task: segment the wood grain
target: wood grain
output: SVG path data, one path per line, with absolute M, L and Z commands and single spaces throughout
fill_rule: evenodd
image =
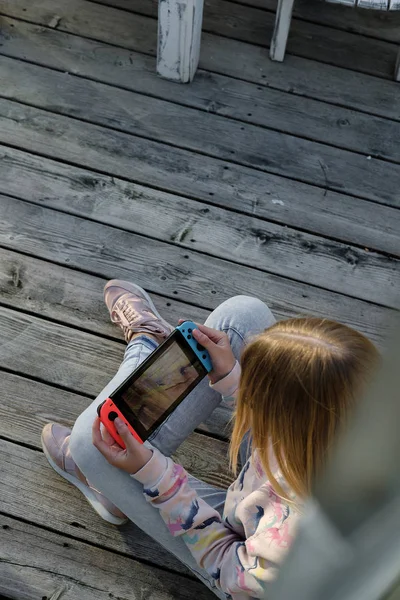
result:
M 115 327 L 110 332 L 109 319 L 101 299 L 101 290 L 96 294 L 96 278 L 84 275 L 86 284 L 80 286 L 82 275 L 69 269 L 54 266 L 23 256 L 3 251 L 0 257 L 0 300 L 3 305 L 37 312 L 41 317 L 56 318 L 68 324 L 82 326 L 82 322 L 98 335 L 93 335 L 54 323 L 37 320 L 22 313 L 12 313 L 16 320 L 13 325 L 5 312 L 4 333 L 12 331 L 16 342 L 4 343 L 0 350 L 0 354 L 4 359 L 3 366 L 49 382 L 86 395 L 72 417 L 74 419 L 111 379 L 116 372 L 123 357 L 124 345 L 117 337 L 115 341 L 102 338 L 97 334 L 117 334 L 119 330 Z M 199 426 L 199 431 L 209 432 L 217 436 L 229 436 L 227 425 L 231 416 L 231 410 L 221 404 L 207 421 Z M 19 340 L 26 335 L 33 346 L 18 351 Z M 38 339 L 30 338 L 32 327 L 37 330 Z M 87 372 L 87 378 L 83 377 L 83 371 Z M 40 278 L 47 273 L 48 279 Z M 82 342 L 82 351 L 78 350 Z
M 116 372 L 123 357 L 123 348 L 115 342 L 28 315 L 0 307 L 0 329 L 3 339 L 7 340 L 0 348 L 0 367 L 8 369 L 67 389 L 79 394 L 84 394 L 93 399 L 109 382 Z
M 283 65 L 268 60 L 263 48 L 230 39 L 203 33 L 201 63 L 202 68 L 208 71 L 198 71 L 194 84 L 183 92 L 181 88 L 173 93 L 182 97 L 190 96 L 194 85 L 209 90 L 210 86 L 220 94 L 218 74 L 225 74 L 237 79 L 255 83 L 265 91 L 269 88 L 286 92 L 309 99 L 315 98 L 333 104 L 393 119 L 400 120 L 400 106 L 397 100 L 398 89 L 394 82 L 382 80 L 352 71 L 313 61 L 311 65 L 309 60 L 288 55 Z M 148 93 L 153 93 L 151 87 L 155 88 L 154 93 L 161 89 L 166 96 L 171 93 L 171 82 L 158 80 L 155 75 L 154 57 L 139 53 L 154 51 L 145 45 L 127 49 L 102 43 L 97 39 L 96 21 L 89 20 L 84 23 L 86 35 L 93 37 L 95 41 L 49 28 L 33 25 L 4 17 L 0 17 L 2 28 L 2 50 L 5 54 L 29 59 L 44 65 L 57 63 L 57 67 L 64 71 L 80 73 L 102 80 L 114 81 L 119 85 L 140 90 L 142 82 Z M 74 30 L 74 22 L 81 20 L 78 12 L 70 24 L 72 33 L 79 33 L 80 25 Z M 36 23 L 46 24 L 49 15 L 45 13 L 41 20 L 39 15 L 35 15 Z M 216 102 L 207 102 L 211 109 L 220 105 Z M 129 23 L 130 36 L 135 23 Z M 14 3 L 8 6 L 11 15 Z M 235 55 L 235 61 L 230 60 Z
M 2 398 L 0 406 L 0 435 L 11 441 L 29 445 L 41 450 L 40 438 L 41 430 L 46 423 L 54 421 L 72 428 L 76 419 L 87 407 L 91 403 L 91 399 L 73 392 L 55 388 L 48 384 L 41 383 L 12 373 L 3 372 L 1 376 L 2 382 Z M 226 489 L 234 479 L 228 469 L 227 450 L 227 442 L 208 437 L 198 433 L 193 433 L 180 447 L 175 455 L 176 459 L 194 476 L 212 485 Z M 228 431 L 227 424 L 220 420 L 217 424 L 221 435 Z M 54 354 L 54 362 L 57 366 L 58 356 Z
M 252 165 L 251 161 L 242 158 L 243 152 L 236 152 L 235 157 L 222 148 L 216 147 L 211 136 L 213 131 L 222 139 L 243 138 L 241 146 L 248 148 L 248 152 L 257 153 L 257 147 L 253 149 L 254 143 L 261 145 L 269 139 L 270 133 L 248 125 L 244 127 L 223 117 L 230 117 L 295 135 L 310 140 L 321 141 L 340 148 L 350 149 L 366 156 L 400 162 L 400 149 L 396 141 L 400 136 L 400 123 L 300 98 L 286 93 L 261 89 L 256 86 L 235 82 L 235 87 L 247 88 L 247 102 L 243 103 L 240 88 L 233 93 L 237 113 L 227 110 L 225 98 L 210 100 L 207 108 L 215 106 L 217 117 L 178 105 L 158 99 L 119 89 L 81 78 L 67 77 L 62 73 L 0 56 L 0 76 L 3 81 L 2 96 L 59 113 L 79 118 L 134 134 L 198 151 L 200 143 L 203 150 L 213 155 Z M 191 122 L 193 130 L 184 125 Z M 191 135 L 194 128 L 199 136 Z M 213 90 L 208 86 L 209 95 Z
M 248 127 L 241 131 L 239 123 L 231 122 L 229 138 L 215 115 L 205 130 L 198 131 L 198 138 L 202 137 L 201 146 L 192 135 L 188 135 L 186 144 L 228 160 L 222 160 L 176 147 L 87 123 L 3 99 L 0 103 L 0 142 L 90 168 L 97 169 L 112 175 L 126 177 L 137 182 L 185 195 L 206 196 L 219 194 L 228 185 L 229 195 L 238 193 L 238 185 L 243 185 L 243 194 L 249 194 L 253 179 L 259 177 L 258 172 L 281 174 L 323 187 L 358 196 L 388 205 L 400 205 L 400 193 L 397 183 L 400 172 L 400 166 L 335 148 L 272 131 Z M 193 118 L 187 121 L 186 125 L 192 132 L 196 115 L 194 110 Z M 243 179 L 243 165 L 254 167 L 247 172 L 250 178 Z M 247 129 L 255 132 L 249 142 Z M 229 157 L 242 165 L 229 162 Z M 180 144 L 186 143 L 184 133 Z M 186 129 L 183 120 L 180 127 Z M 175 110 L 172 104 L 171 113 Z
M 396 55 L 396 45 L 380 40 L 358 35 L 348 31 L 341 31 L 325 25 L 321 26 L 316 23 L 294 19 L 291 24 L 288 41 L 287 52 L 294 55 L 345 68 L 382 77 L 393 78 L 393 65 Z M 268 47 L 271 41 L 275 20 L 275 13 L 235 3 L 225 0 L 205 0 L 203 29 L 208 32 L 246 42 Z M 111 0 L 111 4 L 115 4 L 119 0 Z
M 107 279 L 17 253 L 2 248 L 0 252 L 0 300 L 2 304 L 41 316 L 114 339 L 123 343 L 123 332 L 110 321 L 103 299 L 103 289 Z M 204 322 L 210 311 L 194 305 L 189 305 L 174 299 L 158 294 L 152 293 L 152 300 L 165 319 L 173 325 L 177 324 L 179 318 L 189 318 L 198 322 Z
M 269 46 L 269 55 L 271 60 L 282 62 L 285 56 L 287 42 L 290 30 L 293 7 L 294 0 L 279 0 L 276 12 L 275 24 Z
M 310 64 L 310 60 L 287 54 L 284 63 L 277 63 L 268 59 L 264 48 L 226 38 L 205 35 L 200 66 L 211 72 L 239 78 L 248 81 L 308 98 L 315 98 L 333 104 L 391 118 L 399 119 L 400 107 L 397 98 L 398 90 L 394 81 L 387 81 L 353 71 L 314 61 Z M 391 60 L 390 74 L 393 78 L 394 61 Z M 233 62 L 231 56 L 236 56 Z
M 157 600 L 170 600 L 195 598 L 211 600 L 214 596 L 202 583 L 155 567 L 147 565 L 104 549 L 97 548 L 90 544 L 33 525 L 1 514 L 0 519 L 0 594 L 10 600 L 36 600 L 45 598 L 56 600 L 141 600 L 145 597 Z
M 96 39 L 113 43 L 135 50 L 141 48 L 156 54 L 156 21 L 141 15 L 118 10 L 111 7 L 87 3 L 82 0 L 71 0 L 67 3 L 57 0 L 46 0 L 26 6 L 24 0 L 3 0 L 1 10 L 3 14 L 49 25 L 57 15 L 57 29 L 89 37 L 84 25 L 89 21 L 96 27 Z M 301 57 L 314 59 L 317 55 L 319 61 L 391 79 L 396 53 L 396 46 L 387 42 L 336 30 L 296 19 L 292 27 L 287 51 Z M 266 46 L 271 37 L 274 23 L 274 14 L 250 7 L 245 7 L 223 0 L 209 2 L 204 13 L 203 30 L 254 44 Z M 147 8 L 152 17 L 157 16 L 152 5 L 148 3 Z M 78 22 L 76 14 L 81 16 Z
M 130 523 L 118 528 L 102 520 L 78 490 L 52 470 L 43 453 L 15 444 L 10 441 L 0 440 L 2 494 L 0 498 L 0 510 L 7 515 L 27 521 L 45 528 L 50 526 L 52 530 L 101 547 L 119 552 L 128 556 L 158 564 L 177 572 L 187 574 L 187 569 L 176 558 L 154 542 L 137 527 Z
M 22 0 L 3 0 L 0 10 L 11 17 L 0 17 L 1 92 L 18 101 L 2 101 L 0 137 L 6 145 L 0 151 L 0 190 L 11 196 L 0 196 L 0 363 L 3 393 L 0 403 L 1 511 L 9 514 L 1 539 L 0 596 L 35 599 L 60 593 L 67 598 L 135 598 L 210 597 L 205 587 L 190 579 L 181 563 L 130 524 L 118 530 L 100 520 L 78 491 L 52 472 L 39 448 L 40 427 L 51 419 L 70 425 L 117 369 L 124 349 L 117 329 L 110 326 L 100 293 L 107 277 L 132 278 L 155 295 L 156 305 L 171 321 L 182 315 L 200 319 L 227 297 L 244 291 L 263 298 L 281 318 L 301 312 L 328 315 L 362 330 L 383 348 L 393 310 L 348 297 L 348 293 L 395 305 L 396 263 L 363 248 L 398 255 L 398 165 L 399 151 L 395 143 L 400 113 L 397 85 L 390 80 L 396 50 L 388 22 L 376 27 L 356 16 L 346 24 L 333 20 L 331 27 L 300 0 L 294 4 L 305 15 L 294 21 L 288 56 L 282 66 L 268 61 L 265 49 L 273 17 L 273 0 L 266 0 L 266 10 L 254 7 L 261 0 L 244 0 L 240 5 L 222 0 L 211 0 L 206 9 L 206 29 L 223 35 L 203 34 L 201 69 L 191 87 L 176 86 L 155 77 L 156 24 L 153 1 L 136 0 L 134 10 L 146 12 L 149 17 L 81 0 L 41 0 L 30 4 Z M 216 485 L 228 486 L 225 443 L 196 432 L 182 447 L 178 457 L 192 473 Z M 199 430 L 223 436 L 230 411 L 221 405 Z M 125 0 L 111 0 L 107 3 L 130 9 Z M 175 572 L 144 566 L 136 558 Z M 348 31 L 352 26 L 361 27 L 361 36 Z M 349 248 L 339 241 L 361 246 Z
M 157 62 L 157 73 L 161 76 L 173 81 L 184 83 L 191 82 L 195 75 L 199 60 L 201 40 L 203 12 L 203 0 L 167 0 L 159 3 L 157 8 L 158 18 L 158 39 Z
M 375 10 L 363 10 L 348 6 L 313 0 L 296 0 L 293 11 L 293 19 L 299 19 L 342 30 L 396 43 L 400 43 L 400 11 L 387 12 Z M 241 0 L 241 4 L 247 5 L 275 12 L 277 4 L 276 0 Z M 130 0 L 117 0 L 120 7 L 124 2 L 127 6 Z
M 223 195 L 212 195 L 205 206 L 193 200 L 193 205 L 201 208 L 195 220 L 207 218 L 213 205 L 235 210 L 251 216 L 261 229 L 269 226 L 255 219 L 278 221 L 286 225 L 293 225 L 372 249 L 395 255 L 399 254 L 398 232 L 400 228 L 400 214 L 398 210 L 331 192 L 325 195 L 317 188 L 272 176 L 268 178 L 269 187 L 259 191 L 260 195 L 227 198 Z M 95 203 L 96 207 L 93 211 L 99 220 L 100 213 L 109 215 L 114 208 L 125 207 L 124 228 L 128 219 L 136 223 L 139 219 L 132 219 L 130 206 L 138 205 L 139 214 L 146 210 L 147 203 L 153 206 L 159 201 L 162 205 L 169 201 L 173 212 L 176 201 L 187 208 L 190 204 L 185 198 L 111 177 L 0 145 L 0 192 L 18 197 L 77 214 L 85 212 L 92 218 L 91 204 Z M 192 237 L 175 236 L 175 243 L 201 244 L 201 238 L 194 242 Z M 147 227 L 149 223 L 139 221 L 139 227 Z M 111 207 L 106 198 L 113 198 Z M 307 254 L 303 246 L 302 254 Z
M 48 88 L 55 95 L 53 105 L 57 108 L 65 105 L 65 70 L 109 83 L 126 87 L 141 94 L 155 95 L 159 98 L 247 122 L 276 129 L 302 137 L 357 151 L 367 155 L 375 155 L 395 160 L 400 154 L 397 146 L 393 141 L 400 126 L 384 119 L 290 94 L 214 74 L 211 79 L 200 74 L 184 93 L 171 83 L 155 76 L 153 60 L 147 56 L 122 50 L 117 51 L 119 55 L 125 53 L 121 58 L 130 59 L 134 66 L 131 77 L 127 78 L 127 69 L 121 66 L 125 63 L 109 53 L 107 46 L 101 54 L 97 43 L 86 39 L 87 46 L 78 57 L 71 53 L 70 45 L 71 37 L 57 32 L 60 46 L 55 50 L 48 37 L 31 25 L 18 21 L 9 22 L 9 34 L 0 51 L 22 59 L 28 54 L 30 60 L 62 70 L 63 75 L 57 78 L 48 71 L 29 66 L 23 66 L 3 58 L 1 66 L 6 86 L 3 93 L 9 97 L 18 97 L 40 106 Z M 83 99 L 89 95 L 93 113 L 96 109 L 104 119 L 113 115 L 109 125 L 122 125 L 127 118 L 126 100 L 129 96 L 117 89 L 113 93 L 113 107 L 109 106 L 110 96 L 109 88 L 72 80 L 69 85 L 80 86 L 79 97 Z M 153 115 L 157 113 L 157 104 L 152 106 L 155 100 L 142 98 L 136 94 L 131 98 L 131 110 L 147 100 Z M 102 106 L 101 95 L 105 96 L 107 110 Z M 69 106 L 73 114 L 79 114 Z M 50 51 L 44 51 L 47 44 Z M 64 93 L 64 100 L 58 99 Z
M 3 217 L 0 232 L 0 244 L 10 249 L 19 251 L 107 278 L 135 279 L 137 283 L 155 293 L 176 296 L 179 300 L 212 309 L 228 297 L 243 293 L 265 300 L 277 317 L 282 318 L 299 314 L 318 314 L 343 321 L 354 327 L 363 331 L 373 339 L 383 341 L 392 311 L 379 306 L 260 271 L 138 235 L 38 206 L 2 196 L 0 206 Z
M 349 7 L 319 0 L 297 0 L 294 5 L 293 14 L 294 19 L 299 19 L 342 30 L 396 43 L 400 43 L 400 11 L 385 12 L 374 10 L 354 10 L 354 7 Z M 151 15 L 155 15 L 156 0 L 149 0 L 145 2 L 138 1 L 133 5 L 131 0 L 95 0 L 102 4 L 122 8 L 128 11 Z M 277 6 L 277 0 L 241 0 L 240 4 L 258 8 L 275 14 Z M 216 0 L 212 3 L 217 6 Z
M 50 469 L 42 453 L 0 440 L 0 452 L 2 456 L 1 475 L 3 493 L 0 502 L 0 510 L 43 526 L 48 526 L 50 520 L 54 529 L 103 546 L 143 559 L 153 561 L 180 572 L 186 572 L 185 568 L 170 555 L 131 524 L 118 530 L 99 519 L 77 491 Z M 11 373 L 2 373 L 2 391 L 0 435 L 14 441 L 30 444 L 33 448 L 40 448 L 40 431 L 45 423 L 53 420 L 70 427 L 79 413 L 87 407 L 88 399 L 77 394 L 62 390 Z M 226 443 L 208 437 L 206 445 L 202 434 L 193 434 L 178 450 L 175 457 L 194 475 L 220 487 L 226 487 L 233 480 L 227 471 Z M 68 495 L 68 509 L 65 503 L 59 504 L 63 495 Z M 59 365 L 59 357 L 53 354 L 53 367 Z M 18 492 L 18 501 L 14 498 Z M 41 343 L 38 338 L 37 345 Z
M 397 302 L 397 281 L 399 277 L 400 264 L 392 259 L 375 253 L 293 230 L 287 227 L 268 223 L 254 217 L 238 214 L 222 209 L 121 181 L 46 160 L 24 155 L 10 148 L 0 164 L 0 191 L 21 195 L 22 181 L 27 181 L 24 196 L 46 206 L 164 241 L 263 270 L 363 299 L 391 306 Z M 395 218 L 392 224 L 394 245 L 399 246 Z M 400 212 L 396 211 L 396 218 L 400 221 Z M 375 213 L 379 213 L 379 207 L 375 206 Z M 26 170 L 26 178 L 20 177 Z

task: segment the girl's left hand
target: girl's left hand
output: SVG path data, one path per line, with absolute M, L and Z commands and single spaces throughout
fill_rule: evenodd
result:
M 124 449 L 116 442 L 105 428 L 102 431 L 100 426 L 101 422 L 97 416 L 92 426 L 92 440 L 94 445 L 106 459 L 110 464 L 123 470 L 130 474 L 133 474 L 140 470 L 150 459 L 152 455 L 152 451 L 136 440 L 129 430 L 126 424 L 118 418 L 114 421 L 118 433 L 125 443 L 126 449 Z

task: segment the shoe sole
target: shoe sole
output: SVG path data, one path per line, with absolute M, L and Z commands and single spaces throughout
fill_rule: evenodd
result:
M 156 308 L 151 298 L 147 292 L 142 288 L 138 285 L 122 280 L 115 279 L 109 281 L 106 285 L 104 289 L 105 290 L 109 287 L 116 286 L 121 287 L 134 294 L 138 294 L 138 292 L 144 297 L 149 304 L 152 310 L 159 320 L 168 325 L 171 329 L 171 331 L 174 329 L 160 314 Z
M 50 455 L 46 447 L 43 438 L 41 438 L 43 451 L 51 467 L 62 477 L 79 489 L 86 499 L 101 518 L 111 524 L 116 525 L 121 525 L 126 523 L 129 519 L 123 519 L 114 515 L 107 510 L 96 497 L 89 487 L 72 475 L 58 467 Z

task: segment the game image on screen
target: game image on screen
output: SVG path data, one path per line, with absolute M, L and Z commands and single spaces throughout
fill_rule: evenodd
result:
M 147 430 L 173 405 L 193 382 L 202 377 L 178 344 L 174 343 L 152 364 L 147 368 L 145 372 L 134 381 L 132 385 L 121 394 L 122 399 L 126 402 L 130 409 L 143 426 Z

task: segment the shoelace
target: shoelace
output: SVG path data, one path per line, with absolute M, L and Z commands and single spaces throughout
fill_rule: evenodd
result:
M 162 329 L 156 325 L 159 320 L 153 312 L 146 308 L 143 309 L 141 314 L 130 304 L 123 300 L 119 300 L 116 305 L 116 309 L 113 310 L 113 318 L 121 323 L 125 335 L 132 331 L 132 323 L 135 319 L 140 318 L 143 313 L 147 313 L 149 315 L 149 319 L 145 320 L 141 319 L 141 325 L 145 327 L 147 326 L 157 333 L 162 333 Z M 117 314 L 117 308 L 122 314 L 122 315 Z

